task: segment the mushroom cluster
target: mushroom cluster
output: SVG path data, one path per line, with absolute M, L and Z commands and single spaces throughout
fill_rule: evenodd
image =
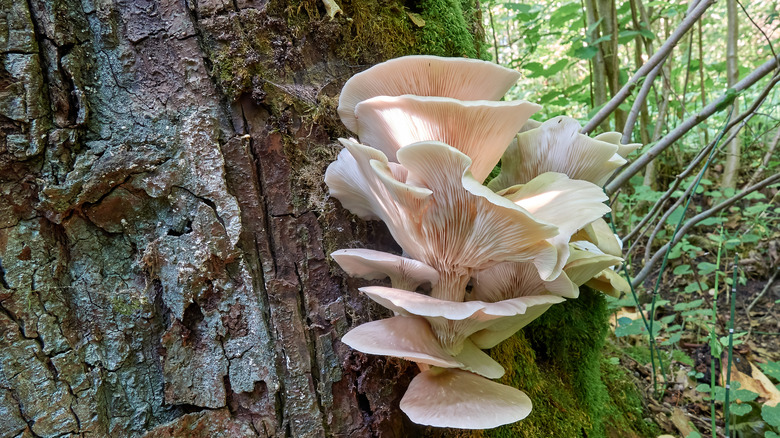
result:
M 521 420 L 531 412 L 531 400 L 520 390 L 491 381 L 504 375 L 504 369 L 483 351 L 502 342 L 557 303 L 577 297 L 582 283 L 614 295 L 628 286 L 611 268 L 622 263 L 620 244 L 602 218 L 610 210 L 600 186 L 637 145 L 620 145 L 620 134 L 606 133 L 593 138 L 580 134 L 577 120 L 560 116 L 540 124 L 528 118 L 541 107 L 525 101 L 498 101 L 519 78 L 519 73 L 485 61 L 428 56 L 410 56 L 386 61 L 350 78 L 342 90 L 338 111 L 343 122 L 360 139 L 339 139 L 345 147 L 324 175 L 332 196 L 355 215 L 367 220 L 383 220 L 404 253 L 400 255 L 365 249 L 344 249 L 333 252 L 331 257 L 351 276 L 374 280 L 390 277 L 391 287 L 370 286 L 359 289 L 371 299 L 394 312 L 394 317 L 365 323 L 349 331 L 341 341 L 364 353 L 400 357 L 418 363 L 421 372 L 412 380 L 399 407 L 417 424 L 482 430 Z M 500 174 L 483 185 L 500 160 Z

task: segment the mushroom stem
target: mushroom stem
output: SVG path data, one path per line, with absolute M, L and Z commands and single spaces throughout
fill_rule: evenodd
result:
M 438 283 L 434 285 L 431 291 L 431 297 L 443 300 L 458 302 L 463 302 L 465 298 L 466 288 L 471 276 L 466 272 L 458 272 L 439 270 L 440 277 Z

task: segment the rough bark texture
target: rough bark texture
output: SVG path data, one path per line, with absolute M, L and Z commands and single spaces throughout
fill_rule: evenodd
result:
M 365 357 L 338 341 L 348 328 L 379 314 L 326 257 L 332 249 L 369 244 L 389 248 L 387 232 L 355 219 L 329 199 L 321 178 L 325 168 L 340 150 L 335 139 L 346 134 L 334 113 L 338 92 L 347 77 L 383 59 L 416 51 L 458 56 L 479 56 L 473 3 L 440 1 L 419 12 L 427 21 L 428 38 L 408 18 L 402 2 L 339 2 L 344 12 L 331 19 L 319 1 L 191 0 L 0 0 L 0 390 L 0 436 L 297 436 L 402 436 L 420 432 L 397 411 L 398 400 L 413 374 L 410 364 L 400 360 Z M 446 13 L 449 3 L 457 4 L 461 16 Z

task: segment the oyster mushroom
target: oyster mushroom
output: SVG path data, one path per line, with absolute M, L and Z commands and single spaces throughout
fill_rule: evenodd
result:
M 343 249 L 332 252 L 331 256 L 350 276 L 362 278 L 368 280 L 376 280 L 389 277 L 394 288 L 404 289 L 412 291 L 424 283 L 437 284 L 439 273 L 434 269 L 420 261 L 384 252 L 366 249 Z
M 419 374 L 413 379 L 400 403 L 400 408 L 415 423 L 439 427 L 452 427 L 464 429 L 485 429 L 515 422 L 527 417 L 532 409 L 531 401 L 526 394 L 517 389 L 491 381 L 472 373 L 457 369 L 432 368 Z
M 486 61 L 462 58 L 446 58 L 422 55 L 397 58 L 381 63 L 351 77 L 343 86 L 339 100 L 338 112 L 344 125 L 353 132 L 357 132 L 357 124 L 355 118 L 355 108 L 358 103 L 376 96 L 398 96 L 408 94 L 420 96 L 433 96 L 448 97 L 463 100 L 499 100 L 520 78 L 520 73 Z

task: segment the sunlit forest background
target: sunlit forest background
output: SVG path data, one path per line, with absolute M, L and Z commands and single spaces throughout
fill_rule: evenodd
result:
M 610 360 L 628 368 L 643 381 L 653 419 L 668 434 L 686 437 L 712 436 L 777 437 L 780 430 L 780 325 L 777 275 L 780 230 L 778 201 L 780 124 L 777 59 L 780 20 L 777 1 L 700 0 L 691 2 L 590 0 L 576 1 L 511 2 L 494 0 L 482 4 L 486 38 L 494 62 L 524 72 L 524 79 L 510 93 L 511 97 L 540 103 L 544 108 L 534 117 L 538 122 L 562 114 L 580 119 L 584 132 L 617 131 L 625 143 L 642 143 L 642 147 L 629 156 L 629 163 L 605 187 L 613 205 L 612 226 L 622 239 L 625 260 L 624 278 L 631 282 L 632 293 L 611 299 L 614 355 Z

